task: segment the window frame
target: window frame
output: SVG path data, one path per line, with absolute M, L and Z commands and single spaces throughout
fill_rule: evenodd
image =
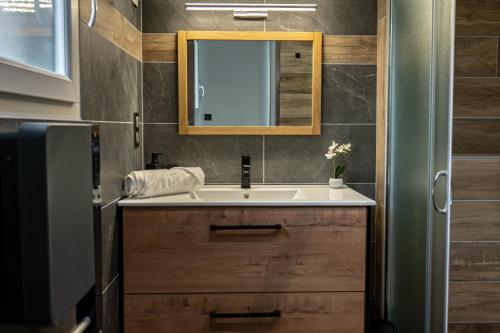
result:
M 67 61 L 65 67 L 66 75 L 62 75 L 5 59 L 0 57 L 0 118 L 24 118 L 49 119 L 80 120 L 80 81 L 79 58 L 79 11 L 78 0 L 70 0 L 66 4 L 69 15 L 66 19 L 68 39 L 66 54 Z

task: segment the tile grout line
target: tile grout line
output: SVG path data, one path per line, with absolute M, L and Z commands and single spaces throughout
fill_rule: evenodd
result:
M 454 241 L 450 241 L 450 243 L 500 243 L 500 240 L 496 241 L 492 240 L 472 240 L 468 241 L 458 240 L 452 240 Z
M 110 281 L 106 287 L 102 292 L 101 295 L 105 295 L 106 294 L 108 290 L 118 278 L 119 276 L 119 274 L 115 274 L 117 275 Z
M 453 119 L 459 119 L 474 120 L 491 120 L 500 119 L 500 116 L 494 117 L 490 117 L 472 116 L 454 116 Z
M 453 201 L 454 203 L 457 202 L 500 202 L 500 199 L 454 199 Z
M 466 80 L 473 79 L 492 79 L 496 80 L 500 79 L 500 77 L 496 76 L 457 76 L 453 78 L 456 79 L 468 79 Z

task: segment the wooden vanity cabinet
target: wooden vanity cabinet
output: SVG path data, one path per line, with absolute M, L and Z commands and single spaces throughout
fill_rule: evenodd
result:
M 124 318 L 125 333 L 267 332 L 310 333 L 364 332 L 365 268 L 367 209 L 363 207 L 123 207 L 123 246 Z

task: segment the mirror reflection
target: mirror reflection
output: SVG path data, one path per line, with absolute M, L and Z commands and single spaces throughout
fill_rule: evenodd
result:
M 312 41 L 257 41 L 235 40 L 189 40 L 188 45 L 188 121 L 190 126 L 312 126 Z

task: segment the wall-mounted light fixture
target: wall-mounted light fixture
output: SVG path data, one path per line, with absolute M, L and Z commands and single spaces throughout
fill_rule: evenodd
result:
M 201 11 L 233 11 L 235 18 L 246 19 L 266 19 L 268 15 L 268 12 L 274 11 L 289 12 L 315 12 L 318 4 L 280 4 L 236 3 L 185 3 L 186 10 Z

